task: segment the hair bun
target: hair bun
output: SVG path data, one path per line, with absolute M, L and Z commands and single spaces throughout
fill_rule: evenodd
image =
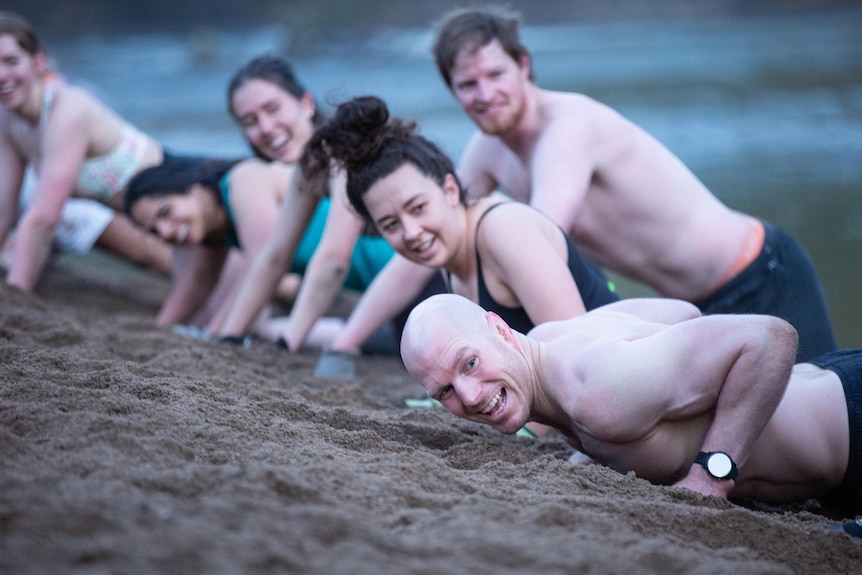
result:
M 389 118 L 389 111 L 384 101 L 375 96 L 362 96 L 340 104 L 337 109 L 334 116 L 321 130 L 320 136 L 329 155 L 349 169 L 351 166 L 363 163 L 376 156 L 386 138 Z

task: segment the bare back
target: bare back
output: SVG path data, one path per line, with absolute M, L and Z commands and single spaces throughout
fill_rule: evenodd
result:
M 742 470 L 733 494 L 768 501 L 783 501 L 822 496 L 841 481 L 846 470 L 849 455 L 849 442 L 847 405 L 841 381 L 834 372 L 806 363 L 794 365 L 792 374 L 783 398 L 755 446 L 748 464 Z
M 656 139 L 612 109 L 580 94 L 545 91 L 534 88 L 542 112 L 533 129 L 534 137 L 506 143 L 500 138 L 477 133 L 469 144 L 460 166 L 469 191 L 484 194 L 497 185 L 516 200 L 528 202 L 548 214 L 569 233 L 583 254 L 600 265 L 654 287 L 660 294 L 692 301 L 704 295 L 733 264 L 742 251 L 749 229 L 750 217 L 728 209 L 712 195 L 684 164 Z

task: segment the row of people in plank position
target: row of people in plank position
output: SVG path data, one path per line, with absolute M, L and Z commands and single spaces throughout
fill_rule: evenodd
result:
M 68 84 L 48 70 L 46 56 L 28 23 L 10 12 L 0 15 L 0 130 L 0 237 L 9 243 L 7 283 L 33 290 L 50 251 L 53 233 L 73 197 L 101 201 L 101 222 L 82 249 L 96 244 L 161 270 L 173 270 L 172 288 L 157 317 L 161 325 L 189 324 L 228 341 L 241 341 L 251 332 L 279 340 L 292 352 L 310 344 L 338 352 L 398 348 L 410 373 L 452 413 L 512 433 L 531 423 L 556 428 L 587 458 L 659 483 L 680 485 L 703 493 L 786 501 L 818 496 L 851 514 L 858 512 L 862 472 L 860 439 L 862 354 L 837 350 L 824 296 L 811 259 L 795 240 L 773 224 L 726 207 L 661 143 L 612 109 L 584 95 L 545 90 L 536 85 L 529 52 L 520 42 L 517 16 L 498 8 L 449 12 L 438 25 L 433 50 L 438 72 L 477 128 L 457 166 L 410 121 L 391 117 L 383 99 L 367 95 L 342 103 L 328 119 L 282 57 L 262 56 L 244 65 L 228 82 L 228 107 L 255 155 L 247 159 L 220 159 L 173 154 L 117 116 L 86 91 Z M 603 268 L 647 285 L 664 297 L 619 300 Z M 344 285 L 365 292 L 346 322 L 323 317 Z M 18 219 L 20 187 L 28 164 L 38 173 L 34 197 Z M 276 295 L 293 302 L 289 318 L 268 317 L 266 304 Z

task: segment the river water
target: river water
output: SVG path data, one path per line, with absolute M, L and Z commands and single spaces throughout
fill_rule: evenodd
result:
M 847 12 L 754 18 L 524 27 L 523 36 L 532 53 L 539 86 L 585 93 L 614 107 L 668 145 L 728 206 L 770 220 L 793 234 L 810 251 L 823 281 L 840 347 L 862 347 L 862 71 L 861 9 Z M 265 52 L 289 54 L 290 34 L 286 28 L 274 25 L 241 32 L 199 28 L 184 35 L 91 36 L 47 42 L 53 59 L 61 73 L 95 91 L 129 120 L 177 152 L 234 155 L 248 151 L 225 109 L 225 87 L 232 72 L 248 59 Z M 324 108 L 359 94 L 376 94 L 387 100 L 394 114 L 418 119 L 424 133 L 457 159 L 473 127 L 440 81 L 430 55 L 431 34 L 429 28 L 386 31 L 359 44 L 333 43 L 315 53 L 292 60 L 300 78 Z M 650 293 L 628 281 L 619 281 L 623 297 Z

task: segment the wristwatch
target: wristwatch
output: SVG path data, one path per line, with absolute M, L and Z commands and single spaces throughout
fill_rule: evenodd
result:
M 700 452 L 695 459 L 695 463 L 700 464 L 713 477 L 720 480 L 734 480 L 738 475 L 738 469 L 735 463 L 726 452 L 719 451 L 715 452 Z

